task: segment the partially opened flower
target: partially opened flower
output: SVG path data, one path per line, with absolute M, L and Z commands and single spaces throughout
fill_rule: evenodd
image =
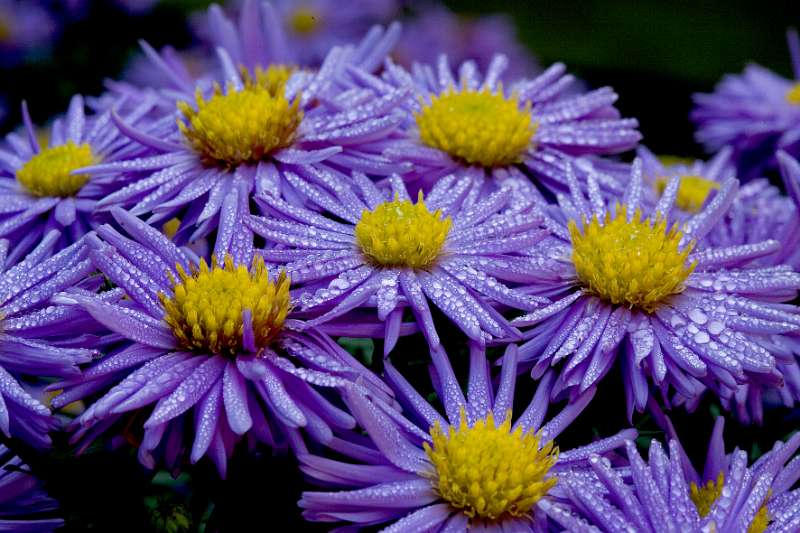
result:
M 130 207 L 135 215 L 149 215 L 148 222 L 155 226 L 178 216 L 182 224 L 174 239 L 181 244 L 203 237 L 215 229 L 222 233 L 230 232 L 242 222 L 241 213 L 235 206 L 248 204 L 253 195 L 282 195 L 295 200 L 306 182 L 319 183 L 334 191 L 353 169 L 384 176 L 402 168 L 381 156 L 382 140 L 393 132 L 403 117 L 392 109 L 407 92 L 401 89 L 378 98 L 370 91 L 331 92 L 338 70 L 349 64 L 347 49 L 334 49 L 318 73 L 297 73 L 287 66 L 276 65 L 264 70 L 237 69 L 225 50 L 219 49 L 227 85 L 181 84 L 177 114 L 168 114 L 139 131 L 122 120 L 115 122 L 134 144 L 147 147 L 149 155 L 124 161 L 93 165 L 83 169 L 90 176 L 117 178 L 120 189 L 104 198 L 98 207 L 103 210 L 116 206 Z M 217 249 L 224 249 L 225 243 L 217 240 Z
M 622 119 L 613 104 L 618 96 L 608 87 L 577 95 L 565 93 L 575 78 L 566 74 L 564 64 L 555 64 L 534 79 L 521 79 L 505 86 L 500 80 L 508 65 L 507 57 L 495 54 L 484 74 L 478 71 L 473 62 L 464 62 L 455 76 L 446 56 L 441 56 L 436 69 L 427 65 L 416 65 L 410 73 L 395 64 L 387 63 L 381 80 L 371 79 L 363 73 L 360 78 L 380 92 L 393 87 L 406 87 L 412 95 L 404 101 L 406 116 L 406 138 L 388 145 L 385 154 L 399 161 L 411 161 L 414 166 L 407 179 L 418 180 L 426 188 L 441 177 L 454 173 L 465 174 L 490 187 L 502 187 L 508 182 L 517 182 L 517 186 L 531 188 L 530 180 L 546 188 L 564 191 L 567 187 L 566 174 L 568 166 L 575 164 L 581 177 L 585 177 L 585 168 L 591 168 L 590 159 L 575 161 L 583 156 L 614 154 L 634 148 L 640 138 L 636 119 Z M 598 174 L 602 186 L 609 192 L 619 192 L 623 188 L 615 177 Z
M 90 361 L 94 353 L 91 349 L 74 348 L 76 331 L 87 335 L 93 332 L 85 314 L 68 306 L 52 305 L 51 298 L 58 293 L 78 285 L 93 269 L 86 250 L 81 242 L 51 255 L 59 239 L 58 231 L 50 231 L 32 252 L 19 262 L 11 262 L 8 256 L 9 243 L 0 239 L 0 433 L 20 438 L 37 447 L 50 445 L 48 433 L 56 425 L 47 406 L 37 399 L 26 384 L 25 379 L 40 377 L 73 377 L 79 374 L 78 364 Z
M 57 502 L 49 497 L 42 489 L 41 484 L 32 474 L 26 465 L 5 446 L 0 443 L 0 530 L 12 533 L 49 533 L 65 524 L 63 519 L 53 517 L 58 507 Z
M 424 531 L 461 532 L 466 530 L 533 532 L 549 531 L 546 517 L 541 510 L 558 488 L 560 474 L 571 468 L 586 468 L 585 461 L 592 452 L 602 454 L 620 446 L 627 439 L 635 438 L 637 432 L 629 430 L 573 450 L 560 452 L 554 441 L 594 396 L 594 389 L 588 390 L 545 423 L 554 374 L 547 373 L 524 412 L 514 416 L 516 369 L 516 345 L 508 346 L 499 381 L 493 381 L 484 351 L 472 345 L 466 399 L 444 352 L 432 349 L 434 385 L 444 412 L 437 410 L 387 361 L 384 372 L 402 404 L 407 407 L 407 418 L 372 403 L 359 390 L 348 390 L 348 404 L 367 437 L 353 433 L 334 442 L 334 450 L 349 461 L 306 455 L 298 456 L 305 475 L 336 490 L 303 493 L 299 504 L 310 521 L 347 522 L 362 526 L 382 524 L 387 532 Z
M 495 308 L 500 305 L 529 311 L 548 302 L 545 298 L 531 297 L 509 286 L 526 273 L 508 262 L 510 258 L 531 247 L 547 235 L 540 226 L 541 216 L 535 210 L 517 211 L 509 209 L 515 198 L 510 188 L 481 197 L 480 188 L 468 178 L 451 176 L 441 179 L 425 198 L 420 191 L 416 204 L 412 201 L 402 181 L 396 177 L 390 179 L 391 189 L 380 189 L 363 175 L 356 175 L 357 185 L 351 189 L 341 188 L 338 198 L 310 186 L 308 196 L 331 215 L 296 207 L 277 197 L 258 198 L 268 217 L 249 217 L 246 224 L 267 241 L 269 247 L 259 252 L 266 260 L 282 264 L 295 282 L 305 286 L 301 298 L 302 310 L 319 310 L 313 323 L 321 323 L 360 307 L 377 308 L 378 318 L 385 323 L 385 349 L 387 353 L 394 347 L 404 309 L 411 309 L 431 347 L 440 345 L 429 303 L 433 303 L 472 340 L 481 343 L 496 337 L 513 337 L 519 335 Z
M 710 151 L 715 152 L 728 145 L 734 149 L 733 157 L 740 171 L 740 179 L 757 178 L 764 169 L 776 167 L 775 151 L 781 149 L 795 155 L 800 154 L 800 40 L 796 31 L 792 30 L 787 34 L 794 78 L 789 80 L 765 68 L 755 64 L 747 66 L 741 75 L 726 75 L 711 94 L 698 94 L 694 96 L 696 106 L 692 113 L 692 119 L 697 125 L 696 138 Z
M 724 418 L 718 417 L 708 449 L 708 454 L 702 474 L 694 469 L 675 437 L 669 443 L 669 453 L 665 453 L 660 442 L 652 440 L 647 461 L 642 458 L 633 442 L 626 443 L 630 467 L 624 470 L 615 469 L 598 455 L 590 459 L 595 477 L 567 473 L 562 479 L 568 505 L 561 503 L 547 509 L 548 515 L 571 531 L 592 531 L 613 532 L 634 531 L 657 533 L 678 531 L 690 533 L 717 532 L 769 533 L 796 531 L 800 526 L 800 489 L 790 490 L 800 476 L 800 459 L 792 457 L 800 445 L 800 434 L 796 434 L 786 442 L 777 442 L 773 448 L 748 467 L 748 453 L 738 449 L 726 454 L 722 434 Z
M 192 463 L 208 454 L 224 476 L 227 460 L 242 435 L 277 447 L 287 440 L 293 446 L 301 446 L 298 431 L 302 428 L 314 439 L 325 442 L 331 438 L 331 427 L 350 428 L 355 421 L 338 407 L 330 392 L 357 377 L 375 396 L 388 399 L 386 387 L 330 338 L 294 317 L 289 292 L 290 279 L 283 273 L 269 272 L 260 258 L 253 259 L 250 233 L 239 230 L 222 261 L 209 264 L 172 244 L 163 234 L 126 212 L 113 209 L 112 214 L 128 236 L 104 225 L 97 229 L 98 238 L 90 239 L 91 257 L 96 267 L 124 292 L 126 298 L 108 298 L 104 292 L 96 295 L 68 295 L 114 334 L 106 356 L 88 367 L 81 376 L 52 386 L 65 391 L 52 401 L 57 408 L 81 398 L 92 400 L 84 413 L 73 421 L 74 441 L 86 444 L 125 418 L 136 435 L 144 428 L 139 449 L 139 460 L 151 468 L 159 458 L 171 468 L 179 464 L 188 446 Z
M 142 151 L 140 147 L 130 145 L 111 122 L 111 111 L 86 117 L 82 97 L 74 96 L 66 115 L 55 120 L 47 133 L 45 142 L 41 143 L 23 103 L 24 132 L 8 134 L 4 147 L 0 147 L 0 237 L 8 239 L 12 243 L 11 260 L 19 259 L 34 246 L 51 230 L 58 230 L 61 234 L 57 247 L 62 248 L 78 240 L 96 224 L 92 214 L 98 201 L 114 188 L 106 179 L 94 179 L 88 174 L 74 171 L 102 162 L 109 162 L 136 155 Z M 134 123 L 153 106 L 152 100 L 144 99 L 128 110 L 124 117 Z M 127 106 L 124 98 L 116 105 Z
M 779 386 L 784 378 L 776 367 L 776 358 L 788 357 L 784 350 L 774 350 L 776 338 L 800 329 L 800 317 L 796 307 L 778 303 L 793 300 L 800 285 L 800 276 L 787 265 L 760 267 L 748 266 L 749 260 L 775 253 L 781 244 L 777 241 L 699 249 L 695 247 L 726 214 L 737 192 L 737 181 L 730 179 L 722 182 L 715 196 L 705 207 L 682 222 L 672 224 L 673 211 L 681 180 L 678 175 L 670 179 L 651 213 L 645 213 L 641 202 L 643 191 L 641 161 L 637 160 L 621 204 L 607 205 L 590 175 L 588 201 L 580 191 L 574 177 L 571 197 L 560 196 L 563 225 L 551 224 L 554 236 L 532 252 L 530 259 L 542 272 L 530 279 L 530 292 L 549 296 L 555 303 L 511 322 L 519 326 L 537 326 L 526 333 L 527 342 L 521 346 L 521 360 L 532 362 L 536 377 L 555 365 L 561 369 L 556 390 L 584 390 L 596 384 L 618 361 L 623 375 L 628 412 L 645 407 L 652 382 L 666 394 L 674 389 L 677 401 L 696 401 L 706 387 L 723 396 L 734 394 L 739 384 L 756 382 Z

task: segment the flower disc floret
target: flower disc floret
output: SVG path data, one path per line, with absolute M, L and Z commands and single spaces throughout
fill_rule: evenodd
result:
M 458 91 L 451 89 L 437 96 L 432 96 L 430 103 L 423 105 L 422 110 L 415 115 L 421 141 L 426 145 L 443 151 L 455 158 L 471 164 L 487 167 L 498 167 L 521 162 L 523 153 L 529 146 L 537 128 L 531 117 L 530 102 L 521 107 L 516 96 L 506 97 L 501 88 L 493 93 L 487 88 L 478 91 L 465 89 Z
M 180 279 L 175 281 L 171 295 L 160 294 L 165 311 L 165 320 L 171 328 L 178 343 L 183 349 L 233 356 L 244 351 L 245 319 L 249 320 L 254 337 L 253 343 L 259 350 L 269 345 L 281 331 L 290 307 L 289 280 L 283 271 L 274 282 L 270 278 L 262 257 L 255 258 L 250 269 L 243 265 L 234 266 L 232 258 L 226 255 L 223 266 L 219 266 L 214 258 L 211 267 L 202 259 L 197 270 L 188 274 L 179 264 L 176 268 Z
M 293 66 L 276 64 L 265 69 L 259 66 L 255 67 L 252 72 L 245 67 L 240 67 L 240 75 L 245 86 L 249 88 L 259 87 L 264 88 L 275 98 L 279 96 L 285 89 L 286 84 L 291 76 L 296 71 Z
M 701 517 L 705 517 L 710 513 L 713 506 L 720 496 L 724 485 L 724 475 L 721 471 L 716 480 L 709 480 L 703 485 L 699 486 L 693 482 L 690 484 L 690 497 L 697 509 L 698 513 Z M 746 533 L 763 533 L 768 527 L 770 521 L 769 512 L 765 503 L 757 512 Z
M 551 441 L 542 445 L 538 436 L 534 432 L 523 433 L 521 426 L 512 432 L 509 415 L 500 425 L 496 425 L 492 414 L 470 426 L 463 411 L 459 427 L 450 426 L 446 433 L 438 423 L 430 431 L 432 445 L 424 443 L 425 450 L 434 467 L 431 479 L 435 491 L 453 507 L 460 510 L 471 518 L 494 520 L 506 517 L 523 517 L 529 515 L 533 506 L 556 484 L 556 479 L 547 475 L 557 460 L 558 450 Z
M 584 220 L 583 229 L 579 229 L 574 220 L 569 223 L 573 251 L 572 259 L 579 281 L 585 290 L 610 303 L 652 312 L 669 296 L 683 291 L 683 284 L 694 269 L 695 264 L 688 264 L 687 258 L 692 248 L 691 244 L 679 249 L 682 235 L 676 224 L 668 230 L 666 220 L 659 218 L 652 222 L 648 219 L 642 219 L 641 211 L 637 209 L 631 220 L 627 220 L 625 207 L 617 205 L 615 217 L 607 212 L 603 224 L 595 215 L 589 223 Z
M 440 255 L 452 224 L 451 217 L 442 217 L 441 209 L 430 213 L 425 204 L 421 191 L 415 204 L 408 200 L 396 200 L 378 205 L 373 211 L 365 210 L 355 228 L 356 241 L 363 255 L 371 262 L 384 267 L 403 267 L 423 269 L 432 265 Z
M 680 177 L 680 183 L 675 201 L 675 205 L 686 212 L 697 213 L 703 205 L 712 190 L 718 190 L 720 187 L 719 183 L 696 175 L 685 175 Z M 656 189 L 659 194 L 663 193 L 669 180 L 669 177 L 658 177 L 655 183 Z
M 89 144 L 77 144 L 70 141 L 64 144 L 44 149 L 29 159 L 16 173 L 17 180 L 31 195 L 39 197 L 70 197 L 76 195 L 89 179 L 89 174 L 72 174 L 75 170 L 92 165 L 97 161 Z
M 273 152 L 291 145 L 303 116 L 298 99 L 289 102 L 285 96 L 283 83 L 275 87 L 276 80 L 280 80 L 279 73 L 270 76 L 268 72 L 259 76 L 256 72 L 255 83 L 247 83 L 240 91 L 229 85 L 224 93 L 217 84 L 212 96 L 206 101 L 198 89 L 196 96 L 196 109 L 186 102 L 179 102 L 178 107 L 183 115 L 183 120 L 178 120 L 179 128 L 193 149 L 200 155 L 206 164 L 234 167 L 244 163 L 255 163 L 269 157 Z

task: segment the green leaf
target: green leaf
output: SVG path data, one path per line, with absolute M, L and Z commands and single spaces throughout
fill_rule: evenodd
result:
M 374 348 L 374 343 L 372 339 L 364 338 L 360 338 L 340 337 L 337 342 L 341 346 L 357 359 L 364 363 L 368 367 L 372 365 Z

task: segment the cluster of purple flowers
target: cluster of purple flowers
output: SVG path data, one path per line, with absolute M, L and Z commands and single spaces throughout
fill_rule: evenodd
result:
M 583 91 L 561 63 L 539 72 L 521 59 L 499 53 L 480 63 L 468 50 L 429 59 L 413 51 L 437 47 L 415 38 L 407 44 L 399 25 L 365 27 L 361 35 L 318 35 L 319 26 L 369 12 L 361 3 L 243 1 L 236 19 L 213 6 L 203 23 L 216 55 L 197 70 L 171 51 L 142 46 L 157 80 L 148 88 L 130 81 L 109 83 L 107 94 L 85 101 L 79 95 L 42 135 L 23 106 L 24 126 L 0 147 L 0 433 L 45 449 L 53 431 L 67 432 L 78 453 L 100 438 L 126 432 L 143 466 L 176 471 L 209 459 L 224 478 L 229 458 L 260 446 L 293 454 L 311 485 L 298 504 L 307 520 L 394 531 L 796 531 L 800 526 L 798 433 L 749 464 L 745 451 L 726 453 L 721 434 L 725 416 L 761 423 L 765 405 L 800 403 L 800 309 L 793 302 L 800 287 L 800 80 L 790 82 L 755 66 L 722 82 L 716 94 L 697 96 L 698 138 L 716 153 L 706 162 L 661 159 L 640 144 L 637 120 L 620 116 L 611 87 Z M 661 423 L 670 441 L 652 441 L 646 461 L 636 448 L 637 431 L 629 427 L 561 452 L 558 438 L 583 412 L 611 373 L 623 384 L 626 415 L 647 411 Z M 46 514 L 54 505 L 21 469 L 0 473 L 0 530 L 48 531 L 62 523 Z M 664 409 L 693 410 L 710 395 L 728 411 L 717 419 L 703 473 L 694 470 Z M 410 378 L 403 364 L 405 338 L 420 338 L 430 383 Z M 380 364 L 364 364 L 336 342 L 346 338 L 371 338 L 382 350 Z M 787 195 L 760 175 L 778 167 Z M 796 76 L 800 77 L 800 43 L 788 34 Z M 366 2 L 383 19 L 392 7 Z

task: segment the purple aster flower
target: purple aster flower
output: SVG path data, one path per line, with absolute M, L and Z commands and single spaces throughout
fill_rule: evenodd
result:
M 88 237 L 93 264 L 124 292 L 126 298 L 97 295 L 68 295 L 71 299 L 114 333 L 115 344 L 109 345 L 106 356 L 85 369 L 81 377 L 52 385 L 64 391 L 52 401 L 57 408 L 82 398 L 94 399 L 72 425 L 74 442 L 86 444 L 124 418 L 144 427 L 138 454 L 141 462 L 152 469 L 158 456 L 172 469 L 180 463 L 186 446 L 192 463 L 208 454 L 224 477 L 227 459 L 242 436 L 277 447 L 287 440 L 292 447 L 302 446 L 298 431 L 302 427 L 314 439 L 325 442 L 331 439 L 332 427 L 350 428 L 354 419 L 338 407 L 330 392 L 355 378 L 375 396 L 390 401 L 387 388 L 324 333 L 295 318 L 289 293 L 289 279 L 284 273 L 268 272 L 261 258 L 253 259 L 251 233 L 237 229 L 223 261 L 209 264 L 169 241 L 163 234 L 125 211 L 114 209 L 111 214 L 127 235 L 107 225 L 97 228 L 97 236 Z
M 663 193 L 668 182 L 676 176 L 681 180 L 675 199 L 674 210 L 677 217 L 687 218 L 701 210 L 708 200 L 712 198 L 725 180 L 736 177 L 736 170 L 731 161 L 731 149 L 727 147 L 716 154 L 708 161 L 657 156 L 644 146 L 639 146 L 636 153 L 642 162 L 643 179 L 647 188 L 644 196 L 654 204 Z
M 729 266 L 754 265 L 765 267 L 788 264 L 796 269 L 800 258 L 798 247 L 800 234 L 797 230 L 797 210 L 792 199 L 784 195 L 766 179 L 760 178 L 748 182 L 740 187 L 727 212 L 697 244 L 698 250 L 750 245 L 754 251 L 759 249 L 758 244 L 775 238 L 782 245 L 772 253 L 764 255 L 760 250 L 754 257 L 744 256 L 742 262 Z M 639 154 L 642 159 L 644 177 L 659 195 L 663 192 L 670 178 L 677 176 L 680 180 L 673 213 L 678 220 L 686 220 L 698 211 L 713 198 L 726 178 L 735 176 L 735 168 L 731 162 L 732 149 L 725 147 L 708 162 L 693 161 L 664 164 L 645 148 L 639 147 Z M 794 355 L 800 352 L 800 345 L 794 337 L 772 337 L 772 352 L 782 352 L 776 359 L 776 366 L 785 381 L 781 388 L 750 383 L 738 384 L 735 392 L 725 391 L 721 394 L 721 402 L 743 421 L 761 423 L 764 404 L 780 403 L 791 407 L 800 397 L 800 368 Z M 791 188 L 787 180 L 787 190 Z
M 535 59 L 517 39 L 513 20 L 505 15 L 499 14 L 470 18 L 455 14 L 443 5 L 428 3 L 417 10 L 409 21 L 404 23 L 403 34 L 391 55 L 398 63 L 410 68 L 413 63 L 425 63 L 434 64 L 441 53 L 446 53 L 453 63 L 460 64 L 466 61 L 474 61 L 480 71 L 486 71 L 494 55 L 499 53 L 509 58 L 509 66 L 503 78 L 511 79 L 538 74 L 541 70 Z
M 141 150 L 138 146 L 132 145 L 118 131 L 111 120 L 112 110 L 86 117 L 82 96 L 73 96 L 66 116 L 55 120 L 47 135 L 46 142 L 41 145 L 24 103 L 22 107 L 24 126 L 23 132 L 9 134 L 0 150 L 0 237 L 8 239 L 11 243 L 10 259 L 15 262 L 40 241 L 51 230 L 60 231 L 59 248 L 77 241 L 94 226 L 93 212 L 99 200 L 116 188 L 114 177 L 93 178 L 87 174 L 73 171 L 101 162 L 108 162 L 137 155 Z M 152 106 L 152 99 L 143 99 L 125 113 L 126 119 L 135 124 Z M 125 108 L 127 101 L 123 98 L 115 109 Z
M 727 145 L 732 146 L 734 159 L 739 169 L 742 180 L 757 177 L 763 170 L 774 167 L 776 163 L 774 156 L 776 150 L 781 149 L 795 155 L 800 154 L 800 38 L 795 30 L 790 30 L 787 35 L 795 80 L 788 80 L 765 68 L 754 64 L 747 66 L 741 75 L 727 75 L 717 86 L 713 94 L 698 94 L 694 96 L 696 107 L 692 113 L 692 119 L 697 125 L 696 138 L 710 151 L 716 151 Z
M 647 462 L 641 457 L 633 442 L 626 442 L 629 465 L 627 469 L 615 469 L 604 459 L 596 455 L 590 458 L 594 476 L 587 476 L 581 472 L 569 472 L 562 477 L 564 491 L 571 505 L 557 504 L 544 509 L 548 515 L 569 531 L 582 532 L 612 532 L 635 531 L 651 533 L 674 532 L 698 533 L 711 531 L 726 532 L 771 533 L 797 531 L 800 526 L 800 489 L 790 490 L 800 477 L 800 458 L 790 459 L 800 445 L 800 434 L 795 434 L 785 443 L 779 442 L 749 467 L 747 452 L 738 449 L 726 454 L 723 437 L 724 417 L 717 417 L 703 470 L 699 472 L 693 468 L 676 437 L 671 437 L 666 454 L 659 441 L 651 441 Z
M 649 214 L 643 214 L 642 162 L 637 158 L 621 204 L 607 205 L 593 176 L 588 179 L 589 200 L 580 191 L 574 175 L 571 179 L 572 196 L 559 195 L 560 221 L 545 222 L 554 234 L 531 252 L 529 260 L 541 271 L 530 279 L 530 293 L 549 296 L 554 303 L 511 322 L 518 326 L 537 326 L 525 333 L 527 342 L 520 347 L 520 360 L 532 363 L 534 377 L 542 375 L 551 365 L 562 368 L 554 392 L 570 389 L 584 390 L 596 384 L 618 360 L 624 381 L 628 413 L 645 408 L 652 382 L 665 394 L 675 391 L 675 403 L 696 401 L 706 387 L 723 397 L 735 393 L 740 383 L 763 383 L 779 387 L 783 378 L 776 367 L 776 359 L 789 356 L 775 345 L 781 335 L 797 331 L 800 326 L 798 308 L 780 303 L 793 300 L 800 285 L 800 277 L 789 265 L 754 267 L 747 261 L 776 252 L 781 243 L 774 241 L 694 250 L 727 212 L 737 193 L 736 179 L 724 180 L 712 200 L 690 218 L 675 222 L 673 213 L 681 177 L 673 176 L 666 184 L 663 194 Z
M 65 306 L 53 305 L 50 300 L 57 293 L 69 289 L 83 280 L 93 269 L 83 245 L 79 242 L 51 256 L 59 238 L 58 231 L 51 231 L 42 238 L 40 243 L 22 260 L 16 263 L 8 260 L 9 242 L 0 239 L 0 433 L 20 438 L 37 447 L 45 447 L 51 443 L 47 433 L 56 426 L 49 408 L 36 399 L 23 381 L 24 377 L 73 377 L 79 374 L 78 364 L 88 362 L 94 354 L 92 350 L 75 347 L 75 331 L 89 334 L 91 330 L 83 313 Z
M 491 187 L 514 183 L 517 188 L 534 189 L 526 194 L 533 200 L 537 194 L 530 179 L 552 190 L 565 190 L 567 186 L 567 168 L 572 164 L 582 180 L 587 174 L 594 156 L 622 152 L 635 147 L 640 138 L 636 119 L 621 119 L 613 104 L 618 96 L 608 87 L 578 95 L 567 95 L 566 91 L 574 80 L 562 64 L 555 64 L 534 79 L 522 79 L 506 86 L 500 81 L 509 64 L 506 56 L 494 55 L 485 74 L 481 74 L 472 61 L 464 62 L 454 76 L 446 56 L 440 56 L 437 67 L 416 65 L 411 73 L 388 61 L 381 79 L 354 71 L 357 83 L 371 86 L 380 94 L 402 86 L 412 93 L 404 101 L 406 137 L 388 144 L 385 155 L 399 162 L 410 162 L 414 167 L 405 177 L 410 180 L 420 180 L 421 186 L 426 189 L 440 177 L 455 173 L 464 174 Z M 619 194 L 623 187 L 613 176 L 598 172 L 597 179 L 606 191 Z
M 800 262 L 800 226 L 797 221 L 800 210 L 800 162 L 783 152 L 778 152 L 777 156 L 785 187 L 789 194 L 789 198 L 772 194 L 773 187 L 765 188 L 761 194 L 737 206 L 743 191 L 764 180 L 755 180 L 742 187 L 732 209 L 750 210 L 750 214 L 743 214 L 736 223 L 729 222 L 731 237 L 740 241 L 743 236 L 762 235 L 774 235 L 782 244 L 776 253 L 757 260 L 758 264 L 773 265 L 785 262 L 797 269 Z M 778 389 L 758 387 L 753 384 L 742 384 L 730 399 L 723 398 L 723 404 L 736 411 L 737 417 L 746 422 L 752 420 L 759 424 L 763 421 L 763 406 L 778 405 L 791 407 L 800 401 L 800 341 L 795 334 L 788 337 L 774 337 L 775 344 L 774 349 L 783 352 L 782 357 L 776 357 L 777 368 L 784 378 L 783 388 Z
M 27 53 L 35 50 L 48 48 L 54 35 L 58 29 L 56 22 L 41 3 L 27 0 L 0 0 L 0 65 L 9 67 L 24 59 Z
M 247 210 L 236 209 L 254 195 L 283 195 L 297 200 L 306 182 L 318 183 L 334 191 L 353 169 L 383 176 L 404 168 L 380 156 L 384 146 L 383 139 L 392 134 L 402 120 L 402 113 L 392 110 L 407 94 L 406 89 L 398 89 L 381 97 L 368 90 L 333 91 L 337 75 L 354 60 L 360 49 L 348 47 L 334 49 L 318 72 L 296 71 L 284 66 L 272 66 L 266 70 L 239 70 L 224 49 L 218 49 L 225 72 L 226 86 L 207 87 L 201 80 L 196 87 L 189 83 L 176 96 L 182 98 L 175 113 L 168 113 L 145 128 L 137 129 L 121 120 L 115 120 L 118 126 L 135 144 L 147 147 L 151 155 L 86 167 L 81 170 L 101 179 L 116 179 L 121 188 L 99 202 L 99 209 L 106 210 L 114 206 L 131 207 L 134 215 L 149 215 L 148 222 L 154 226 L 178 216 L 182 223 L 174 239 L 181 244 L 201 238 L 216 229 L 227 234 L 238 226 Z M 217 239 L 217 249 L 224 249 L 227 241 Z M 176 73 L 175 81 L 183 77 Z
M 322 323 L 359 307 L 377 308 L 378 317 L 385 325 L 385 353 L 394 347 L 405 308 L 410 307 L 430 346 L 436 348 L 439 342 L 429 304 L 433 303 L 472 340 L 481 343 L 496 337 L 518 337 L 518 333 L 494 307 L 503 306 L 530 311 L 549 302 L 546 298 L 531 297 L 508 286 L 527 274 L 518 251 L 530 248 L 548 234 L 540 227 L 541 217 L 535 210 L 521 211 L 510 209 L 515 199 L 514 191 L 508 187 L 482 197 L 480 187 L 467 177 L 448 176 L 440 179 L 425 198 L 420 191 L 416 204 L 412 201 L 402 180 L 396 176 L 390 177 L 391 188 L 381 189 L 363 175 L 356 175 L 354 188 L 342 187 L 336 197 L 317 187 L 307 186 L 306 195 L 331 216 L 295 206 L 277 197 L 256 198 L 268 217 L 250 217 L 245 223 L 274 247 L 259 251 L 266 261 L 281 263 L 295 282 L 304 285 L 304 294 L 299 298 L 304 311 L 315 310 L 317 316 L 311 323 Z
M 384 375 L 407 410 L 409 418 L 377 406 L 352 387 L 347 393 L 348 406 L 367 436 L 352 434 L 331 442 L 333 449 L 351 462 L 308 455 L 299 456 L 302 470 L 308 477 L 337 490 L 304 493 L 299 503 L 309 521 L 347 522 L 362 526 L 390 523 L 385 532 L 423 531 L 440 532 L 484 531 L 549 532 L 547 518 L 540 510 L 558 489 L 560 475 L 572 468 L 585 468 L 588 455 L 609 452 L 637 434 L 632 429 L 573 450 L 559 452 L 553 441 L 578 415 L 594 395 L 594 389 L 587 390 L 545 423 L 554 373 L 548 372 L 540 383 L 533 398 L 523 412 L 514 418 L 517 347 L 509 344 L 498 382 L 492 379 L 484 350 L 472 345 L 466 399 L 445 353 L 438 349 L 431 352 L 433 384 L 444 409 L 444 414 L 428 403 L 387 360 Z
M 64 522 L 61 518 L 52 518 L 53 513 L 58 507 L 57 502 L 52 499 L 42 490 L 40 482 L 29 472 L 26 465 L 5 446 L 0 443 L 0 530 L 12 533 L 48 533 L 62 526 Z
M 795 247 L 790 241 L 795 230 L 796 209 L 792 201 L 766 179 L 760 178 L 741 185 L 729 209 L 722 218 L 697 245 L 699 249 L 759 243 L 774 238 L 786 244 L 774 254 L 754 259 L 757 264 L 765 266 L 786 263 L 796 266 Z M 676 176 L 680 179 L 673 212 L 675 219 L 685 220 L 700 211 L 716 194 L 725 180 L 736 177 L 736 169 L 731 160 L 732 148 L 725 147 L 707 162 L 700 160 L 672 161 L 668 158 L 659 158 L 641 145 L 637 150 L 643 165 L 643 178 L 654 194 L 652 204 L 656 203 L 670 179 Z

